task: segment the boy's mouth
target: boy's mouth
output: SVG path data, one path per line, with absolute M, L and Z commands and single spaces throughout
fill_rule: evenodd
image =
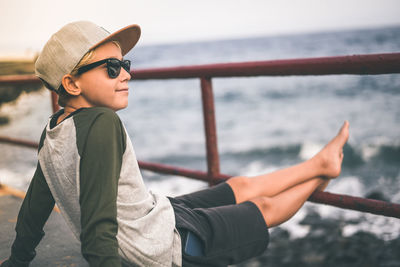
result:
M 128 92 L 129 90 L 129 88 L 125 88 L 121 89 L 117 89 L 116 92 Z

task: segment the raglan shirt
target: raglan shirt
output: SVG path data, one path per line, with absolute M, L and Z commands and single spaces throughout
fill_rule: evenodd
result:
M 35 255 L 35 249 L 44 234 L 43 228 L 56 202 L 61 213 L 77 239 L 81 241 L 81 253 L 91 266 L 119 266 L 123 264 L 137 266 L 181 266 L 182 257 L 180 236 L 175 227 L 174 211 L 168 198 L 153 193 L 147 190 L 143 182 L 131 141 L 117 114 L 110 109 L 96 107 L 80 109 L 56 126 L 56 121 L 62 110 L 53 116 L 44 130 L 39 144 L 38 165 L 20 210 L 16 227 L 17 236 L 12 247 L 11 259 L 29 262 Z

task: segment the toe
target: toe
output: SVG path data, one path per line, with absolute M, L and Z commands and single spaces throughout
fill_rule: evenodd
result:
M 340 130 L 338 136 L 339 141 L 341 146 L 345 146 L 343 145 L 347 142 L 349 135 L 349 122 L 347 121 L 345 121 Z

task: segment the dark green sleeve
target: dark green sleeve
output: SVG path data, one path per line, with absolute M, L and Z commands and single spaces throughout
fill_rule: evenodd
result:
M 122 158 L 125 148 L 125 134 L 121 123 L 117 115 L 113 111 L 109 111 L 100 114 L 94 121 L 89 129 L 86 141 L 81 151 L 80 174 L 80 195 L 81 217 L 81 246 L 82 254 L 91 266 L 121 266 L 118 250 L 118 243 L 116 237 L 118 229 L 117 216 L 117 209 L 116 205 L 118 181 L 122 163 Z
M 12 247 L 11 262 L 30 262 L 36 255 L 35 249 L 44 235 L 43 227 L 52 211 L 55 203 L 43 174 L 39 162 L 36 170 L 19 212 L 16 228 L 17 235 Z

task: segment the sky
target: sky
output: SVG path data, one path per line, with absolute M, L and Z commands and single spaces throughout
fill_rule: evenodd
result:
M 78 20 L 90 20 L 112 32 L 130 24 L 139 24 L 143 30 L 139 45 L 143 45 L 225 39 L 242 38 L 246 37 L 319 32 L 364 28 L 373 28 L 387 26 L 400 26 L 400 0 L 263 0 L 110 0 L 71 0 L 67 1 L 55 0 L 0 0 L 0 54 L 30 52 L 35 52 L 40 50 L 51 35 L 67 23 Z

